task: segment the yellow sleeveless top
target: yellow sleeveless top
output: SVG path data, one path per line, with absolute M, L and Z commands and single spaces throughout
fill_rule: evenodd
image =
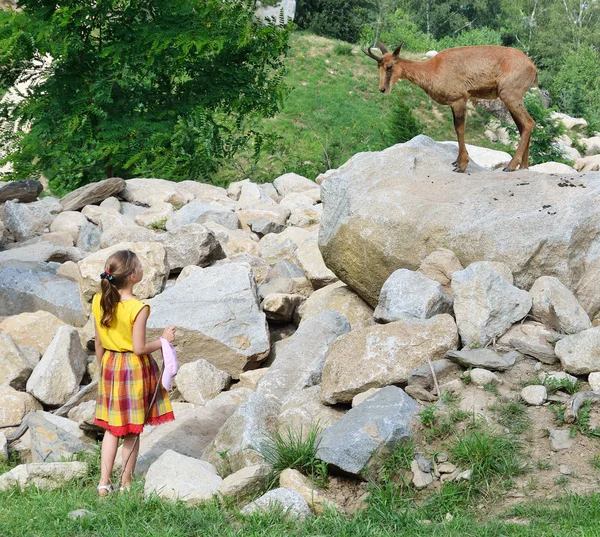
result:
M 100 337 L 103 348 L 109 350 L 120 352 L 133 352 L 132 331 L 134 322 L 141 309 L 146 306 L 151 307 L 135 297 L 118 303 L 116 307 L 115 314 L 110 326 L 106 328 L 100 324 L 103 313 L 100 300 L 102 295 L 99 293 L 93 296 L 92 305 L 92 311 L 94 318 Z

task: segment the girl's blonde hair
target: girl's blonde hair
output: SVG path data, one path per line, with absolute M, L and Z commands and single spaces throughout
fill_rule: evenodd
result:
M 114 317 L 116 307 L 121 298 L 118 290 L 124 288 L 130 275 L 134 273 L 140 263 L 139 259 L 135 253 L 129 250 L 121 250 L 111 255 L 107 260 L 105 264 L 105 271 L 101 275 L 101 290 L 102 294 L 100 303 L 103 314 L 100 324 L 108 328 Z

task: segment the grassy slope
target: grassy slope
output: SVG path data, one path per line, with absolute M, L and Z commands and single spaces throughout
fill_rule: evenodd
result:
M 355 47 L 351 55 L 339 55 L 334 52 L 334 40 L 296 32 L 292 37 L 288 65 L 287 85 L 291 88 L 282 110 L 275 118 L 265 121 L 268 131 L 280 137 L 276 147 L 264 155 L 256 166 L 243 156 L 237 157 L 235 165 L 224 168 L 214 180 L 217 184 L 250 177 L 258 181 L 269 181 L 286 172 L 295 172 L 311 178 L 328 169 L 340 166 L 357 152 L 382 150 L 386 146 L 382 138 L 389 109 L 400 88 L 405 99 L 424 126 L 424 134 L 438 140 L 455 140 L 455 135 L 450 108 L 435 104 L 420 88 L 402 80 L 390 96 L 378 93 L 379 76 L 375 62 Z M 466 143 L 494 147 L 483 135 L 483 126 L 488 118 L 474 110 L 467 122 Z M 414 55 L 412 59 L 423 59 Z

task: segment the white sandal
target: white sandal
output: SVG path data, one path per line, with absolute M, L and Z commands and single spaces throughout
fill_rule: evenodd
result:
M 112 484 L 107 484 L 109 485 L 98 485 L 97 488 L 98 492 L 100 497 L 108 496 L 108 495 L 112 494 L 113 490 Z M 99 493 L 103 490 L 104 490 L 108 491 L 106 492 L 108 493 L 103 495 Z

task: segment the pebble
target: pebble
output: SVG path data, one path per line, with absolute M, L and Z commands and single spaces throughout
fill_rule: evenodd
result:
M 559 468 L 559 472 L 564 475 L 571 475 L 573 472 L 571 468 L 569 466 L 565 465 L 560 465 Z
M 441 452 L 437 454 L 435 458 L 437 463 L 443 463 L 447 461 L 448 461 L 449 456 L 448 453 L 444 452 Z
M 416 460 L 413 460 L 411 464 L 411 470 L 413 474 L 413 478 L 412 482 L 416 489 L 420 490 L 425 488 L 433 482 L 433 478 L 430 473 L 426 473 L 421 471 L 418 464 Z
M 92 514 L 92 512 L 86 509 L 78 509 L 68 513 L 68 517 L 72 520 L 76 520 L 76 519 L 88 516 Z
M 530 385 L 522 389 L 521 394 L 521 398 L 528 404 L 534 406 L 539 406 L 546 402 L 548 396 L 546 387 L 541 385 Z
M 416 460 L 419 467 L 422 472 L 429 473 L 432 471 L 432 463 L 431 461 L 420 454 L 416 454 L 415 456 L 415 460 Z
M 481 387 L 491 383 L 496 384 L 501 384 L 502 380 L 494 373 L 485 369 L 480 368 L 476 368 L 472 370 L 471 369 L 470 374 L 471 380 L 474 385 Z
M 438 471 L 442 474 L 449 474 L 453 473 L 456 469 L 455 465 L 449 462 L 444 462 L 438 466 Z
M 552 451 L 560 451 L 568 449 L 572 446 L 574 440 L 571 436 L 570 429 L 550 429 L 550 439 L 551 447 Z

